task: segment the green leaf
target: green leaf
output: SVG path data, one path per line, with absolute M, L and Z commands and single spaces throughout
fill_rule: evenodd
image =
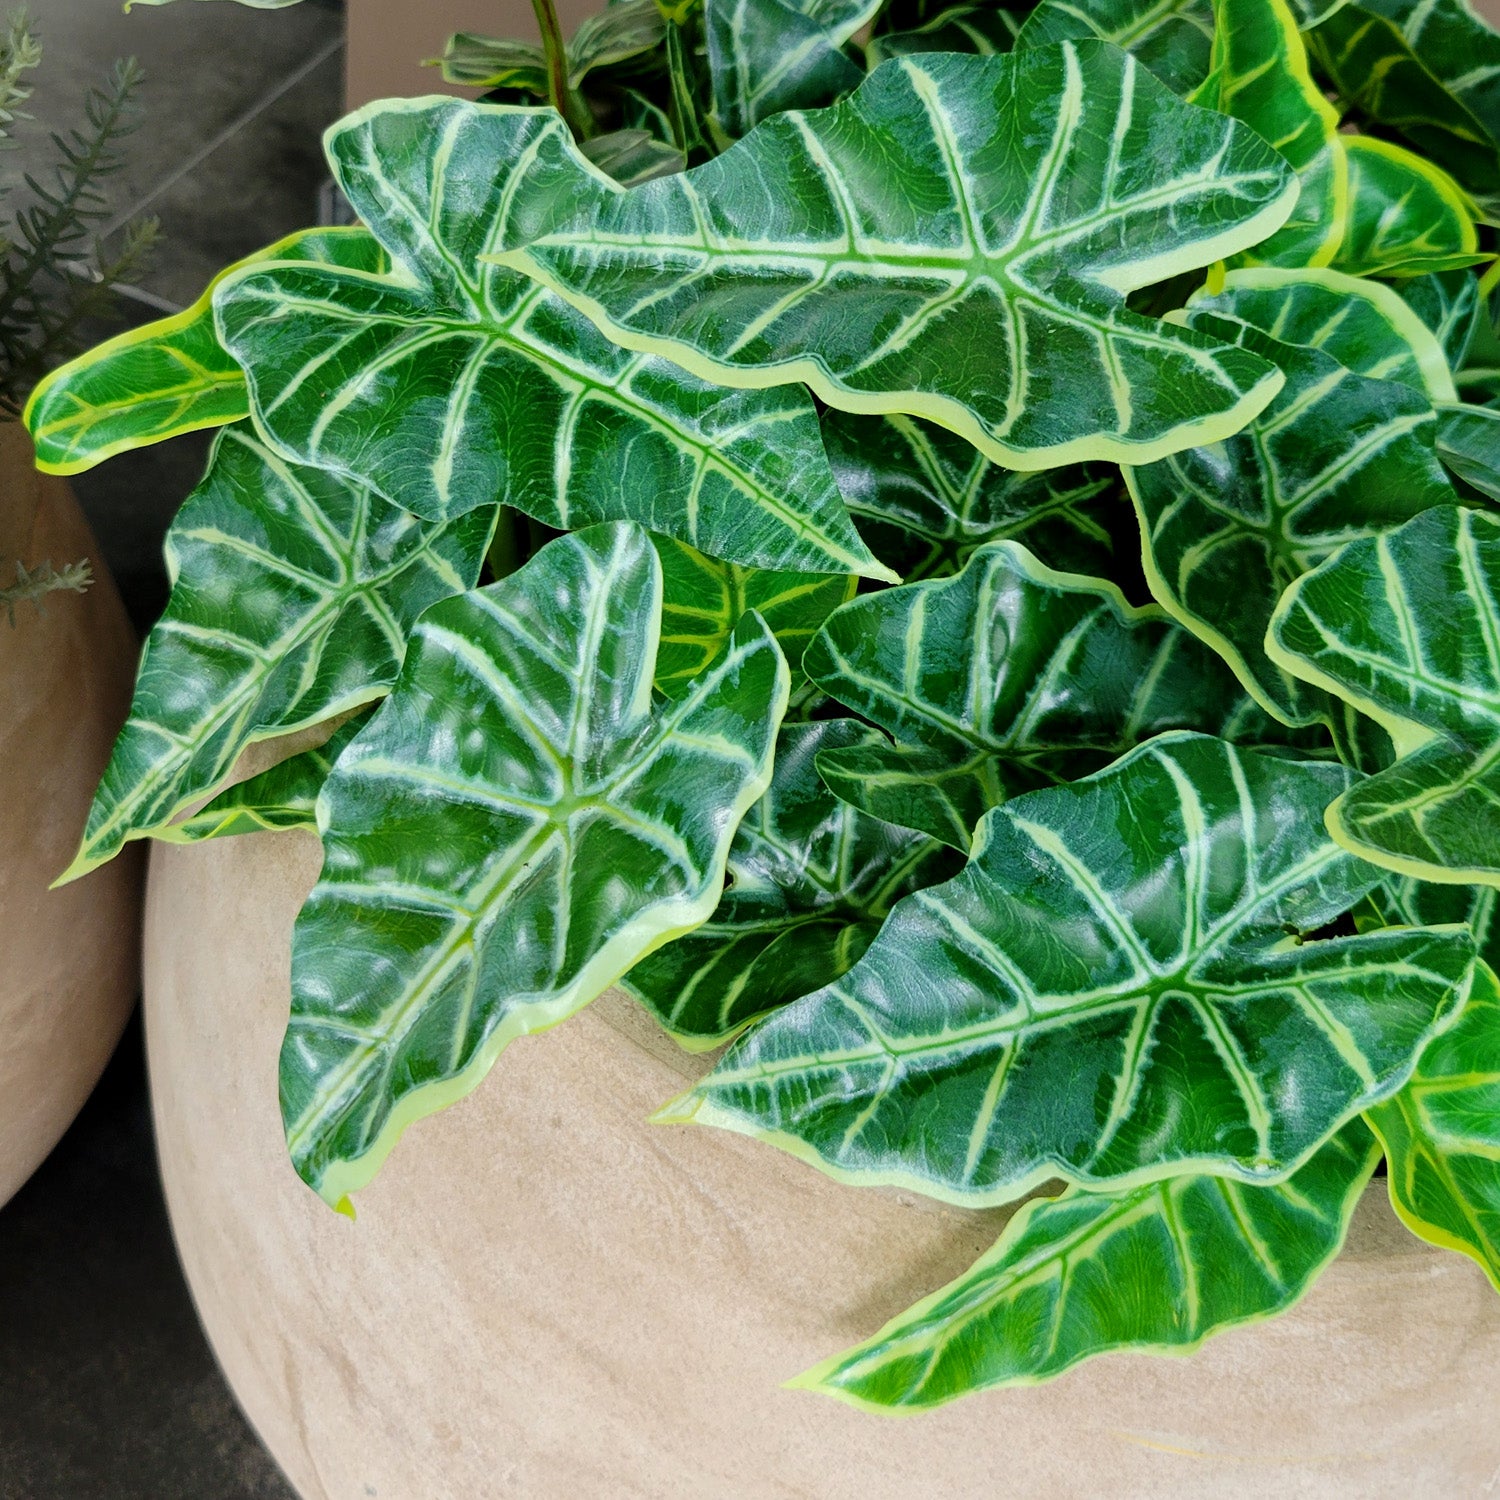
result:
M 835 798 L 821 781 L 814 762 L 821 753 L 880 740 L 878 733 L 847 719 L 784 726 L 779 739 L 771 787 L 740 824 L 728 860 L 729 885 L 709 922 L 638 963 L 621 982 L 686 1047 L 697 1052 L 722 1044 L 759 1016 L 841 977 L 866 950 L 895 901 L 911 892 L 952 877 L 960 862 L 949 849 L 923 835 L 873 819 Z
M 1483 316 L 1477 276 L 1465 269 L 1403 279 L 1397 285 L 1398 293 L 1413 309 L 1438 340 L 1451 371 L 1459 371 L 1464 365 Z
M 841 49 L 880 7 L 881 0 L 704 0 L 703 12 L 715 119 L 731 138 L 742 136 L 758 123 L 782 111 L 826 104 L 859 85 L 864 73 Z
M 1291 588 L 1281 602 L 1267 638 L 1267 651 L 1288 671 L 1344 699 L 1388 730 L 1399 754 L 1393 766 L 1355 785 L 1328 810 L 1328 825 L 1339 842 L 1377 865 L 1417 878 L 1451 883 L 1500 885 L 1500 519 L 1452 506 L 1431 510 L 1393 532 L 1352 542 Z
M 668 697 L 682 697 L 725 648 L 740 619 L 752 609 L 762 617 L 791 664 L 794 687 L 806 682 L 799 665 L 805 648 L 829 614 L 854 596 L 856 581 L 850 576 L 744 569 L 707 556 L 669 538 L 657 537 L 654 541 L 663 571 L 664 595 L 660 646 L 656 662 L 655 686 Z
M 1438 455 L 1449 470 L 1491 500 L 1500 501 L 1500 410 L 1470 405 L 1451 405 L 1438 408 L 1436 447 Z
M 1343 136 L 1349 171 L 1349 212 L 1347 232 L 1334 263 L 1352 275 L 1412 276 L 1447 271 L 1480 263 L 1489 258 L 1478 251 L 1473 204 L 1450 176 L 1433 164 L 1391 142 L 1368 136 Z
M 1434 404 L 1457 399 L 1448 359 L 1437 336 L 1402 296 L 1386 284 L 1328 269 L 1291 269 L 1260 267 L 1231 270 L 1216 293 L 1198 292 L 1188 302 L 1192 309 L 1238 319 L 1282 342 L 1318 348 L 1358 375 L 1405 384 Z
M 1216 21 L 1209 78 L 1193 95 L 1194 102 L 1210 106 L 1249 125 L 1282 154 L 1299 175 L 1300 191 L 1295 210 L 1276 233 L 1240 253 L 1241 263 L 1322 266 L 1332 262 L 1346 236 L 1350 207 L 1349 169 L 1336 113 L 1312 78 L 1297 20 L 1286 0 L 1214 0 Z
M 1268 658 L 1263 641 L 1277 600 L 1286 586 L 1349 539 L 1401 522 L 1421 510 L 1456 498 L 1433 450 L 1436 421 L 1430 402 L 1405 385 L 1355 374 L 1320 349 L 1284 343 L 1243 324 L 1195 310 L 1187 316 L 1223 340 L 1235 338 L 1285 371 L 1286 384 L 1264 413 L 1229 440 L 1126 472 L 1141 523 L 1148 583 L 1159 603 L 1224 657 L 1259 704 L 1286 724 L 1305 725 L 1329 719 L 1329 701 Z
M 1480 958 L 1492 968 L 1500 953 L 1500 891 L 1490 886 L 1464 886 L 1422 881 L 1409 877 L 1392 875 L 1367 898 L 1366 908 L 1377 913 L 1376 925 L 1435 926 L 1463 923 L 1469 926 L 1474 935 Z M 1357 911 L 1357 921 L 1365 914 Z
M 155 837 L 172 842 L 190 843 L 251 832 L 302 829 L 316 832 L 315 808 L 318 795 L 339 754 L 368 721 L 373 709 L 364 709 L 343 722 L 323 744 L 294 755 L 255 776 L 228 788 L 200 811 L 155 833 Z
M 578 313 L 513 271 L 479 263 L 482 255 L 612 185 L 579 155 L 557 114 L 441 100 L 382 102 L 347 118 L 329 134 L 329 154 L 348 200 L 392 255 L 393 269 L 384 277 L 332 268 L 281 265 L 243 270 L 220 286 L 216 305 L 224 340 L 246 367 L 258 420 L 278 445 L 304 462 L 356 477 L 421 516 L 440 519 L 500 500 L 559 530 L 627 518 L 743 565 L 888 576 L 859 540 L 827 463 L 812 402 L 802 390 L 732 392 L 712 387 L 667 362 L 614 347 Z
M 618 522 L 557 539 L 506 580 L 433 606 L 418 623 L 399 681 L 379 713 L 343 752 L 318 801 L 326 862 L 293 933 L 293 1009 L 281 1061 L 282 1106 L 293 1162 L 302 1177 L 333 1205 L 370 1180 L 407 1125 L 472 1091 L 510 1040 L 564 1021 L 653 950 L 705 922 L 719 901 L 733 832 L 770 783 L 773 745 L 788 693 L 788 669 L 766 625 L 752 614 L 740 621 L 727 651 L 682 700 L 654 709 L 651 688 L 661 618 L 662 574 L 655 550 L 640 527 Z
M 1429 46 L 1416 51 L 1403 31 L 1402 18 L 1417 20 L 1419 11 L 1435 17 L 1445 11 L 1451 18 L 1467 10 L 1459 0 L 1426 0 L 1415 6 L 1404 0 L 1379 0 L 1373 4 L 1345 4 L 1306 35 L 1313 54 L 1344 100 L 1378 122 L 1396 129 L 1426 156 L 1452 173 L 1469 191 L 1495 198 L 1500 161 L 1500 115 L 1486 97 L 1494 89 L 1492 64 L 1500 59 L 1500 40 L 1468 12 L 1471 31 L 1463 45 L 1441 57 Z M 1468 75 L 1479 88 L 1450 88 L 1450 82 Z M 1486 109 L 1486 119 L 1475 113 L 1474 103 Z
M 1112 469 L 1080 465 L 1023 475 L 993 463 L 963 438 L 933 424 L 902 416 L 863 416 L 829 410 L 822 418 L 824 443 L 844 500 L 875 555 L 909 582 L 957 572 L 980 546 L 999 540 L 1020 539 L 1045 562 L 1064 571 L 1105 576 L 1115 571 L 1118 552 L 1132 552 L 1137 545 L 1132 524 L 1128 541 L 1121 542 L 1119 519 L 1131 520 Z
M 790 1382 L 875 1412 L 926 1410 L 981 1389 L 1038 1383 L 1096 1355 L 1112 1352 L 1190 1353 L 1217 1331 L 1267 1318 L 1294 1305 L 1336 1254 L 1380 1154 L 1365 1126 L 1352 1121 L 1282 1185 L 1251 1187 L 1218 1176 L 1186 1175 L 1110 1193 L 1069 1192 L 1029 1203 L 1016 1214 L 993 1249 L 958 1279 L 894 1319 L 873 1337 Z
M 1264 1184 L 1294 1171 L 1345 1121 L 1403 1086 L 1424 1046 L 1467 995 L 1475 954 L 1468 929 L 1404 929 L 1308 940 L 1375 885 L 1378 873 L 1334 844 L 1321 825 L 1322 808 L 1351 779 L 1344 767 L 1239 750 L 1217 739 L 1162 735 L 1091 778 L 1019 797 L 985 816 L 963 874 L 899 902 L 866 954 L 843 979 L 767 1017 L 660 1118 L 709 1123 L 771 1141 L 847 1182 L 896 1185 L 972 1207 L 1014 1199 L 1051 1178 L 1121 1188 L 1193 1171 Z
M 626 129 L 595 137 L 583 143 L 579 149 L 587 159 L 623 186 L 630 186 L 684 170 L 687 164 L 686 158 L 680 150 L 658 139 L 645 129 Z
M 804 655 L 804 668 L 818 687 L 886 732 L 894 741 L 823 753 L 819 768 L 837 794 L 878 818 L 923 830 L 966 852 L 979 817 L 1009 796 L 1093 770 L 1140 741 L 1166 729 L 1187 728 L 1226 733 L 1252 731 L 1263 722 L 1233 678 L 1204 646 L 1154 608 L 1133 609 L 1111 583 L 1053 572 L 1016 543 L 1002 542 L 978 549 L 958 577 L 909 585 L 863 597 L 833 613 Z
M 494 512 L 476 512 L 446 525 L 424 523 L 369 491 L 323 471 L 292 466 L 260 442 L 247 424 L 236 424 L 218 436 L 205 478 L 184 504 L 167 535 L 165 547 L 172 592 L 165 613 L 147 638 L 131 709 L 96 793 L 78 854 L 63 879 L 73 879 L 112 857 L 128 841 L 158 832 L 229 775 L 245 746 L 322 722 L 379 697 L 398 674 L 410 626 L 429 604 L 472 586 L 479 574 Z
M 222 346 L 214 326 L 211 299 L 216 286 L 243 266 L 271 261 L 303 261 L 379 271 L 385 260 L 374 239 L 362 228 L 303 230 L 222 271 L 193 305 L 181 313 L 119 335 L 47 375 L 32 391 L 23 418 L 35 441 L 37 467 L 54 474 L 77 474 L 119 453 L 196 430 L 224 425 L 248 416 L 249 406 L 242 367 Z
M 1420 1239 L 1467 1255 L 1482 1267 L 1493 1285 L 1500 1291 L 1500 982 L 1484 963 L 1477 967 L 1474 989 L 1455 1024 L 1428 1044 L 1408 1085 L 1365 1115 L 1387 1153 L 1389 1200 L 1400 1218 Z
M 546 54 L 540 44 L 514 39 L 499 39 L 471 32 L 459 32 L 450 36 L 441 58 L 429 60 L 429 64 L 438 66 L 445 82 L 464 87 L 517 89 L 544 100 L 550 92 Z
M 1022 17 L 1019 12 L 978 4 L 958 3 L 939 11 L 924 23 L 911 29 L 884 33 L 873 37 L 866 45 L 866 59 L 870 69 L 891 58 L 931 52 L 961 52 L 985 56 L 1001 54 L 1011 49 L 1021 28 Z
M 1042 0 L 1028 17 L 1015 43 L 1017 50 L 1094 36 L 1128 51 L 1173 91 L 1187 97 L 1208 78 L 1214 32 L 1213 0 L 1077 0 Z
M 1033 470 L 1084 459 L 1140 461 L 1233 432 L 1271 399 L 1280 377 L 1256 355 L 1128 311 L 1128 292 L 1228 256 L 1271 233 L 1289 214 L 1297 188 L 1284 162 L 1247 127 L 1185 104 L 1125 54 L 1093 41 L 987 58 L 942 54 L 886 62 L 847 101 L 828 110 L 774 117 L 715 160 L 688 173 L 605 195 L 598 208 L 499 257 L 551 285 L 623 345 L 660 352 L 708 379 L 751 388 L 805 380 L 831 407 L 922 416 L 961 434 L 1005 466 Z

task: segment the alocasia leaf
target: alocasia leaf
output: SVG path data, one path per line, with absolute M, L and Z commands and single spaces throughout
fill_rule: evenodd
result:
M 568 82 L 576 90 L 595 69 L 608 68 L 654 50 L 664 41 L 666 22 L 655 0 L 618 0 L 582 20 L 567 46 Z M 546 54 L 539 44 L 460 32 L 449 39 L 442 58 L 435 60 L 447 82 L 470 87 L 522 89 L 545 101 L 550 87 Z
M 374 709 L 364 709 L 343 722 L 323 744 L 294 755 L 263 772 L 227 789 L 195 814 L 155 832 L 156 838 L 185 843 L 265 830 L 316 829 L 316 800 L 339 754 L 367 722 Z
M 582 155 L 623 186 L 630 186 L 684 170 L 687 164 L 685 155 L 674 146 L 667 144 L 644 129 L 626 129 L 595 137 L 581 144 Z
M 1436 450 L 1443 463 L 1455 475 L 1491 500 L 1500 501 L 1500 410 L 1488 407 L 1460 404 L 1439 407 L 1437 415 Z
M 1327 269 L 1256 267 L 1229 271 L 1217 292 L 1201 291 L 1188 301 L 1191 309 L 1239 319 L 1285 343 L 1319 348 L 1357 375 L 1407 384 L 1433 404 L 1457 400 L 1450 364 L 1438 337 L 1401 295 L 1388 284 Z
M 865 951 L 894 902 L 913 891 L 952 877 L 961 861 L 948 848 L 922 835 L 867 816 L 831 795 L 819 777 L 815 762 L 820 752 L 852 748 L 881 738 L 875 731 L 846 719 L 785 726 L 780 733 L 771 787 L 740 824 L 728 860 L 729 885 L 709 922 L 638 963 L 621 982 L 687 1048 L 702 1050 L 722 1043 L 755 1018 L 841 977 Z
M 429 65 L 439 66 L 444 81 L 462 87 L 516 89 L 545 100 L 550 88 L 546 53 L 539 43 L 509 38 L 496 38 L 462 30 L 450 36 L 441 57 L 428 60 Z
M 1399 754 L 1395 764 L 1351 788 L 1328 811 L 1329 827 L 1342 844 L 1380 866 L 1425 880 L 1500 885 L 1500 519 L 1450 505 L 1429 511 L 1393 532 L 1352 542 L 1291 588 L 1278 606 L 1266 647 L 1286 670 L 1348 701 L 1388 731 Z
M 113 856 L 126 842 L 158 831 L 226 777 L 246 745 L 319 723 L 379 697 L 398 674 L 410 627 L 429 604 L 472 586 L 479 574 L 495 512 L 479 510 L 448 524 L 423 522 L 366 489 L 325 471 L 292 465 L 261 443 L 247 424 L 236 424 L 218 436 L 205 477 L 169 528 L 165 546 L 172 591 L 165 613 L 147 637 L 131 709 L 96 793 L 78 854 L 64 878 L 75 878 Z
M 730 138 L 738 137 L 777 112 L 826 104 L 859 85 L 864 73 L 841 49 L 880 7 L 881 0 L 704 0 L 703 17 L 716 121 Z
M 960 433 L 1005 466 L 1032 470 L 1089 458 L 1141 461 L 1234 432 L 1272 397 L 1281 377 L 1259 356 L 1127 310 L 1128 292 L 1231 255 L 1272 233 L 1290 213 L 1298 188 L 1284 161 L 1246 126 L 1184 103 L 1124 52 L 1092 40 L 990 58 L 941 54 L 885 62 L 846 102 L 826 110 L 776 116 L 702 168 L 603 197 L 599 206 L 499 257 L 561 292 L 621 344 L 662 353 L 713 381 L 754 388 L 806 381 L 831 407 L 922 416 Z
M 1349 168 L 1349 208 L 1347 232 L 1335 258 L 1338 268 L 1355 275 L 1407 276 L 1434 273 L 1477 264 L 1487 258 L 1479 252 L 1472 204 L 1454 180 L 1435 165 L 1393 143 L 1369 136 L 1341 136 Z
M 1458 372 L 1464 365 L 1482 317 L 1478 278 L 1468 270 L 1462 269 L 1403 279 L 1395 287 L 1438 340 L 1451 371 Z
M 1165 729 L 1186 728 L 1229 734 L 1263 721 L 1230 673 L 1200 643 L 1154 608 L 1132 609 L 1111 583 L 1053 572 L 1016 543 L 1004 542 L 978 549 L 959 576 L 887 590 L 858 599 L 832 615 L 803 656 L 804 669 L 820 689 L 884 730 L 894 739 L 822 754 L 819 768 L 837 794 L 879 818 L 924 830 L 966 852 L 980 816 L 1009 796 L 1095 769 L 1134 744 Z
M 939 11 L 920 25 L 911 29 L 885 32 L 871 38 L 865 48 L 867 64 L 872 69 L 890 58 L 930 52 L 962 52 L 988 56 L 1006 52 L 1015 44 L 1024 18 L 1020 12 L 985 4 L 958 3 Z
M 978 547 L 997 540 L 1020 539 L 1048 565 L 1067 571 L 1103 576 L 1110 573 L 1121 528 L 1116 522 L 1129 506 L 1117 493 L 1116 475 L 1101 465 L 1083 465 L 1026 474 L 996 465 L 964 439 L 934 424 L 903 416 L 864 416 L 830 410 L 823 417 L 824 444 L 845 501 L 875 555 L 909 581 L 957 572 Z M 1135 548 L 1133 533 L 1126 547 Z
M 299 232 L 222 271 L 196 303 L 181 313 L 119 335 L 47 375 L 33 390 L 23 417 L 35 443 L 38 468 L 57 474 L 79 473 L 119 453 L 202 428 L 221 426 L 248 416 L 249 404 L 243 370 L 220 342 L 214 324 L 211 299 L 216 286 L 243 266 L 270 261 L 301 261 L 375 271 L 383 270 L 384 256 L 375 240 L 361 228 L 338 228 Z
M 1500 984 L 1486 964 L 1478 965 L 1472 994 L 1454 1024 L 1427 1045 L 1409 1082 L 1400 1092 L 1365 1115 L 1386 1150 L 1390 1201 L 1403 1222 L 1420 1238 L 1472 1257 L 1500 1291 Z
M 1424 508 L 1454 502 L 1454 492 L 1432 448 L 1437 422 L 1429 400 L 1404 384 L 1357 375 L 1318 348 L 1283 343 L 1247 325 L 1195 310 L 1187 316 L 1223 340 L 1237 338 L 1286 372 L 1286 385 L 1263 413 L 1230 439 L 1126 472 L 1141 521 L 1147 576 L 1153 595 L 1176 617 L 1223 655 L 1258 702 L 1286 724 L 1306 725 L 1329 717 L 1328 700 L 1267 658 L 1263 639 L 1277 600 L 1286 586 L 1352 537 L 1400 523 Z
M 1083 1359 L 1114 1351 L 1186 1354 L 1220 1330 L 1271 1316 L 1295 1304 L 1341 1247 L 1355 1206 L 1380 1156 L 1366 1126 L 1351 1121 L 1283 1184 L 1251 1187 L 1220 1176 L 1185 1175 L 1108 1193 L 1072 1191 L 1029 1203 L 1016 1214 L 993 1249 L 956 1280 L 891 1321 L 873 1337 L 790 1382 L 873 1411 L 928 1409 L 981 1389 L 1034 1383 L 1055 1376 Z
M 441 519 L 499 499 L 559 530 L 627 518 L 744 565 L 886 575 L 858 539 L 825 458 L 812 401 L 799 389 L 733 392 L 710 386 L 666 361 L 616 348 L 577 312 L 512 270 L 479 263 L 482 256 L 613 184 L 584 161 L 556 113 L 429 100 L 381 102 L 344 120 L 329 134 L 329 156 L 348 199 L 393 258 L 389 275 L 285 265 L 244 270 L 220 285 L 215 301 L 224 341 L 246 365 L 258 420 L 273 439 L 300 460 L 356 477 L 420 515 Z
M 712 1124 L 769 1140 L 848 1182 L 894 1184 L 969 1206 L 1008 1201 L 1052 1178 L 1119 1188 L 1197 1170 L 1261 1184 L 1297 1169 L 1340 1124 L 1403 1086 L 1421 1050 L 1466 996 L 1475 959 L 1467 928 L 1388 929 L 1351 937 L 1311 938 L 1376 884 L 1379 872 L 1343 851 L 1322 829 L 1321 811 L 1352 777 L 1342 766 L 1245 751 L 1206 736 L 1160 735 L 1093 777 L 1021 796 L 985 815 L 963 874 L 898 902 L 865 956 L 841 980 L 765 1018 L 660 1119 Z
M 850 576 L 745 569 L 709 557 L 667 537 L 654 538 L 663 571 L 664 595 L 660 642 L 655 671 L 655 687 L 670 697 L 681 697 L 723 651 L 741 618 L 750 610 L 756 611 L 770 628 L 791 665 L 794 688 L 806 681 L 799 667 L 804 650 L 829 614 L 854 596 L 856 581 Z
M 770 782 L 773 744 L 788 695 L 788 668 L 766 625 L 753 614 L 742 619 L 726 651 L 683 699 L 653 708 L 652 683 L 661 618 L 662 574 L 656 552 L 640 527 L 616 522 L 559 538 L 504 581 L 433 606 L 418 623 L 398 682 L 379 712 L 342 753 L 317 804 L 326 862 L 294 929 L 291 1021 L 281 1056 L 281 1098 L 292 1160 L 302 1177 L 333 1205 L 369 1181 L 407 1124 L 471 1091 L 511 1039 L 562 1022 L 656 948 L 704 922 L 718 903 L 734 830 Z
M 1209 73 L 1214 30 L 1213 0 L 1098 0 L 1041 0 L 1024 23 L 1015 44 L 1017 50 L 1094 36 L 1129 51 L 1175 93 L 1186 96 L 1203 84 Z
M 1372 925 L 1438 926 L 1455 923 L 1467 923 L 1474 935 L 1479 956 L 1493 968 L 1500 954 L 1500 890 L 1488 885 L 1464 886 L 1418 880 L 1411 877 L 1393 875 L 1371 892 L 1363 907 L 1356 912 L 1356 920 L 1362 923 L 1361 931 Z M 1372 923 L 1367 916 L 1370 912 L 1376 913 Z
M 1213 0 L 1216 19 L 1209 77 L 1193 94 L 1193 100 L 1249 124 L 1297 170 L 1301 190 L 1293 214 L 1276 233 L 1240 253 L 1239 260 L 1247 264 L 1330 265 L 1346 236 L 1349 213 L 1349 172 L 1336 112 L 1313 80 L 1295 15 L 1285 0 Z

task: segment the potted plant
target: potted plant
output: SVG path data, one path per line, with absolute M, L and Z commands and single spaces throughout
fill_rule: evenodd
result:
M 183 320 L 97 350 L 44 384 L 27 414 L 45 463 L 76 467 L 193 425 L 224 429 L 168 544 L 177 582 L 71 873 L 157 838 L 147 928 L 148 1038 L 168 1200 L 198 1304 L 245 1406 L 304 1494 L 722 1494 L 1265 1493 L 1267 1467 L 1308 1493 L 1466 1493 L 1500 1462 L 1478 1402 L 1498 1358 L 1500 1019 L 1491 914 L 1500 872 L 1500 542 L 1492 240 L 1500 111 L 1483 80 L 1500 40 L 1464 6 L 1225 0 L 1209 5 L 614 4 L 564 46 L 542 0 L 543 46 L 455 38 L 444 65 L 493 97 L 383 101 L 333 127 L 327 155 L 360 225 L 297 236 L 226 272 Z
M 114 287 L 138 270 L 156 231 L 150 222 L 130 227 L 116 255 L 93 254 L 89 232 L 105 214 L 102 187 L 119 164 L 118 141 L 133 125 L 133 99 L 142 75 L 129 62 L 86 98 L 82 128 L 53 137 L 58 161 L 50 178 L 5 185 L 12 203 L 0 242 L 0 698 L 6 706 L 0 774 L 6 856 L 0 875 L 0 904 L 7 932 L 7 974 L 0 986 L 0 1205 L 6 1201 L 62 1135 L 108 1060 L 136 998 L 141 865 L 137 857 L 64 891 L 47 890 L 76 839 L 129 701 L 137 643 L 81 510 L 65 481 L 34 472 L 30 440 L 17 419 L 29 392 L 42 373 L 82 346 L 88 326 L 110 311 Z M 0 144 L 11 147 L 42 49 L 23 10 L 12 16 L 0 40 Z

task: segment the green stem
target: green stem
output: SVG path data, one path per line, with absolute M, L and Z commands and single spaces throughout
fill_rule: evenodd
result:
M 592 115 L 570 84 L 566 47 L 553 0 L 532 0 L 541 35 L 548 68 L 550 101 L 562 116 L 578 141 L 589 139 L 594 132 Z

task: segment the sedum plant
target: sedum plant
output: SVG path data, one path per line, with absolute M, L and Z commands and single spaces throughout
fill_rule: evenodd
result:
M 1206 0 L 940 4 L 935 0 L 623 0 L 563 41 L 545 3 L 541 46 L 458 36 L 441 65 L 491 98 L 382 101 L 332 128 L 327 156 L 359 226 L 298 234 L 225 271 L 186 314 L 111 341 L 44 381 L 26 412 L 42 465 L 63 474 L 192 428 L 220 428 L 207 472 L 167 538 L 174 585 L 70 876 L 143 837 L 195 841 L 257 828 L 315 828 L 325 864 L 297 924 L 280 1096 L 293 1163 L 312 1189 L 344 1210 L 413 1121 L 473 1089 L 511 1038 L 557 1024 L 618 983 L 689 1050 L 722 1050 L 700 1082 L 656 1117 L 744 1132 L 852 1185 L 895 1184 L 964 1207 L 1024 1204 L 971 1271 L 798 1382 L 874 1410 L 925 1408 L 981 1388 L 1041 1380 L 1107 1350 L 1176 1351 L 1294 1304 L 1340 1248 L 1355 1204 L 1382 1159 L 1394 1208 L 1418 1236 L 1471 1256 L 1500 1287 L 1500 938 L 1500 348 L 1493 258 L 1500 100 L 1484 79 L 1500 41 L 1460 0 Z M 326 743 L 230 786 L 248 744 L 323 725 Z

